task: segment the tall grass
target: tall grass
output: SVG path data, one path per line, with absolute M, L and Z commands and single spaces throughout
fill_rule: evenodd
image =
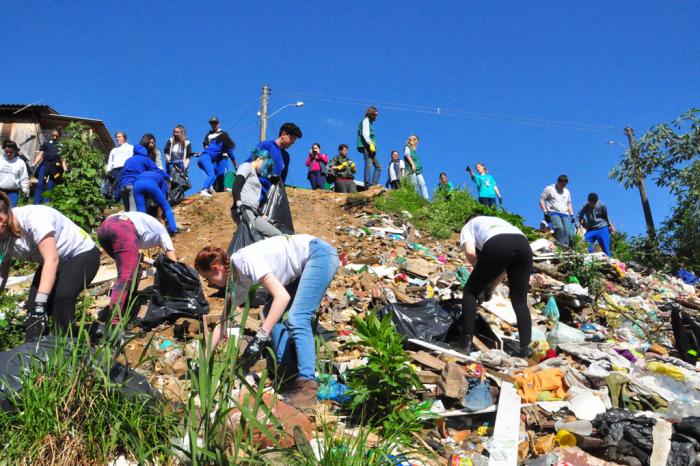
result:
M 524 220 L 521 216 L 509 212 L 501 208 L 492 208 L 481 205 L 467 191 L 457 190 L 447 193 L 435 193 L 432 202 L 425 201 L 416 191 L 411 182 L 407 179 L 403 181 L 400 189 L 388 191 L 385 195 L 377 198 L 375 204 L 378 209 L 386 212 L 395 214 L 400 216 L 407 212 L 411 215 L 412 221 L 417 227 L 427 231 L 434 237 L 444 239 L 449 238 L 453 232 L 459 232 L 464 225 L 468 217 L 473 213 L 500 217 L 521 229 L 531 239 L 535 239 L 540 236 L 532 229 L 524 225 Z

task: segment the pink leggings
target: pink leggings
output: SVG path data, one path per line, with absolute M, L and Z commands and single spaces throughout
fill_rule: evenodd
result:
M 117 215 L 108 218 L 98 227 L 97 237 L 100 244 L 110 257 L 115 260 L 118 273 L 118 277 L 110 296 L 110 306 L 113 310 L 118 305 L 122 315 L 126 314 L 125 304 L 130 296 L 133 282 L 133 289 L 137 290 L 140 277 L 138 269 L 140 252 L 138 235 L 134 224 L 126 217 L 121 218 Z

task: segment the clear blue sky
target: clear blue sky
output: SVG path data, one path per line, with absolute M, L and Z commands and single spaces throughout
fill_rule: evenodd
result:
M 506 206 L 536 226 L 541 216 L 537 204 L 540 191 L 561 173 L 568 173 L 576 210 L 583 204 L 589 191 L 598 191 L 619 229 L 639 234 L 645 229 L 638 191 L 626 191 L 606 177 L 622 150 L 605 143 L 612 138 L 626 144 L 622 128 L 630 124 L 639 136 L 656 123 L 669 121 L 698 103 L 700 2 L 573 2 L 355 1 L 342 3 L 315 1 L 179 2 L 11 2 L 3 7 L 6 47 L 0 82 L 3 103 L 27 103 L 39 100 L 65 114 L 104 119 L 110 131 L 125 129 L 132 144 L 145 132 L 155 133 L 161 149 L 174 124 L 184 123 L 198 151 L 210 115 L 216 114 L 238 144 L 237 157 L 240 161 L 257 142 L 256 105 L 263 82 L 273 88 L 270 111 L 298 99 L 307 103 L 302 109 L 287 108 L 269 122 L 273 133 L 286 120 L 297 122 L 305 135 L 291 150 L 290 183 L 306 186 L 304 161 L 312 142 L 320 142 L 324 151 L 333 156 L 339 142 L 355 145 L 357 125 L 367 105 L 376 102 L 380 112 L 375 128 L 381 160 L 385 167 L 391 148 L 402 149 L 407 135 L 417 132 L 431 192 L 441 171 L 446 171 L 453 183 L 466 184 L 465 164 L 485 161 L 504 194 Z M 657 224 L 668 214 L 671 198 L 649 182 L 650 200 Z M 521 118 L 585 124 L 585 130 L 557 124 L 526 124 Z M 422 111 L 439 107 L 465 112 L 448 116 Z M 193 165 L 193 181 L 201 183 L 200 171 Z M 317 95 L 353 99 L 351 104 Z M 517 118 L 484 118 L 483 113 Z

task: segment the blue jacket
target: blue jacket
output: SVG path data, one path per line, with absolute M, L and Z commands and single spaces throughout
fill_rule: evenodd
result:
M 144 172 L 151 171 L 161 172 L 165 178 L 165 180 L 169 180 L 169 176 L 162 170 L 155 163 L 148 155 L 148 153 L 145 147 L 141 145 L 135 145 L 133 152 L 133 156 L 127 159 L 124 165 L 120 181 L 120 189 L 133 184 L 137 177 Z
M 155 171 L 146 171 L 138 175 L 135 181 L 145 180 L 149 180 L 154 182 L 158 187 L 163 194 L 167 197 L 168 191 L 169 189 L 167 175 L 164 171 L 160 170 Z
M 279 176 L 284 183 L 286 180 L 290 158 L 289 153 L 285 150 L 280 148 L 275 142 L 275 140 L 267 140 L 258 144 L 257 148 L 268 151 L 273 164 L 272 174 Z M 261 200 L 265 198 L 268 191 L 271 185 L 272 184 L 268 178 L 260 176 L 259 179 L 262 187 Z M 251 162 L 252 160 L 250 156 L 246 162 Z

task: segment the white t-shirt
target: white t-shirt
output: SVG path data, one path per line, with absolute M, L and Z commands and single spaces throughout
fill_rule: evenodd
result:
M 405 163 L 403 160 L 399 160 L 398 163 L 398 173 L 395 169 L 396 167 L 393 160 L 392 159 L 389 163 L 389 177 L 390 181 L 394 181 L 400 178 L 401 176 L 401 171 L 406 169 L 405 168 Z
M 95 248 L 95 244 L 86 232 L 79 227 L 68 218 L 53 208 L 41 205 L 30 205 L 11 209 L 19 225 L 21 232 L 20 237 L 15 239 L 8 254 L 18 259 L 40 263 L 44 262 L 37 245 L 48 235 L 54 233 L 59 259 L 66 260 L 77 255 Z
M 555 184 L 553 184 L 546 187 L 541 194 L 541 198 L 544 202 L 546 211 L 564 214 L 569 214 L 569 209 L 572 205 L 570 191 L 565 187 L 560 194 L 557 190 Z
M 144 249 L 156 247 L 161 247 L 166 251 L 173 251 L 174 247 L 171 239 L 165 227 L 160 222 L 150 215 L 140 212 L 124 212 L 112 215 L 107 218 L 117 217 L 121 219 L 128 219 L 133 223 L 137 232 L 139 240 L 139 249 Z
M 460 238 L 460 245 L 462 246 L 466 243 L 474 244 L 476 249 L 482 250 L 484 244 L 491 238 L 500 234 L 517 234 L 525 236 L 520 230 L 506 221 L 497 217 L 483 216 L 479 216 L 467 222 L 461 231 Z
M 309 255 L 309 244 L 316 237 L 306 234 L 280 235 L 268 238 L 241 249 L 234 253 L 231 258 L 231 262 L 240 273 L 257 283 L 266 275 L 271 273 L 285 286 L 300 277 Z

